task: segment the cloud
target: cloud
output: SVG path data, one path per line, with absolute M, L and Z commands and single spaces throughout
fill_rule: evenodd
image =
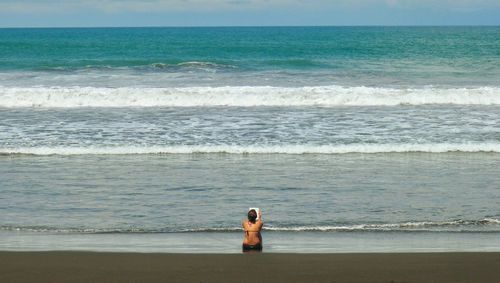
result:
M 160 12 L 171 11 L 175 12 L 180 11 L 203 11 L 245 9 L 258 9 L 291 5 L 294 6 L 307 4 L 307 2 L 296 0 L 144 0 L 140 1 L 136 0 L 88 0 L 84 1 L 70 0 L 0 0 L 0 12 L 23 13 L 69 12 L 81 10 L 93 10 L 107 12 Z M 311 1 L 314 2 L 321 2 L 325 3 L 329 1 Z
M 0 0 L 0 27 L 107 26 L 214 26 L 255 25 L 499 25 L 500 0 L 338 0 Z
M 385 3 L 389 6 L 393 7 L 406 8 L 427 8 L 447 10 L 478 10 L 491 8 L 496 7 L 500 7 L 500 0 L 438 0 L 440 1 L 432 0 L 422 0 L 418 1 L 412 0 L 385 0 Z
M 323 10 L 328 9 L 336 10 L 349 9 L 364 9 L 368 7 L 387 7 L 398 9 L 428 8 L 433 9 L 468 11 L 500 7 L 500 0 L 380 0 L 258 0 L 0 0 L 0 13 L 38 14 L 43 13 L 69 13 L 81 11 L 96 11 L 108 13 L 134 12 L 141 13 L 168 12 L 194 12 L 259 10 L 274 9 L 294 9 L 298 8 Z

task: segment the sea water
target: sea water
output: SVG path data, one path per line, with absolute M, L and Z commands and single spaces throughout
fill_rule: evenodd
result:
M 262 27 L 258 28 L 108 28 L 86 29 L 0 29 L 0 250 L 87 250 L 181 252 L 239 252 L 242 236 L 241 222 L 249 206 L 263 209 L 265 250 L 280 252 L 500 251 L 500 27 Z

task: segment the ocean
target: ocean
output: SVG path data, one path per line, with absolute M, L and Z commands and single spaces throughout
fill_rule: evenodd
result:
M 410 252 L 433 251 L 500 251 L 500 27 L 203 27 L 195 28 L 94 28 L 0 29 L 0 250 L 62 250 L 239 253 L 243 236 L 241 223 L 249 206 L 262 208 L 264 224 L 264 252 Z

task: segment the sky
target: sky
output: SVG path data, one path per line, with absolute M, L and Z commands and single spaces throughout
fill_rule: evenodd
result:
M 140 26 L 288 26 L 333 25 L 500 25 L 500 0 L 363 0 L 208 0 L 43 0 L 0 0 L 0 27 L 61 27 Z

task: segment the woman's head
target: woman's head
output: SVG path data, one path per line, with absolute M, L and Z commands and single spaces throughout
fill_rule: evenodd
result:
M 256 222 L 255 221 L 257 217 L 257 213 L 256 210 L 252 209 L 250 211 L 249 209 L 248 216 L 248 220 L 252 222 Z

